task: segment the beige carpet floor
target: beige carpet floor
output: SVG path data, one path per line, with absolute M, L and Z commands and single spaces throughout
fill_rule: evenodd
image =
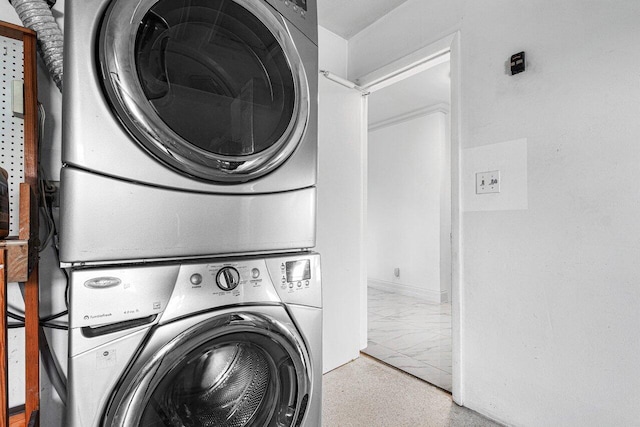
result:
M 450 394 L 423 381 L 365 355 L 361 354 L 359 358 L 324 375 L 323 380 L 323 427 L 411 427 L 462 426 L 485 427 L 501 426 L 468 409 L 460 407 L 453 402 Z

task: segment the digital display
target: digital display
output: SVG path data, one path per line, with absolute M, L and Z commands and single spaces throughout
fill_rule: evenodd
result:
M 294 0 L 293 3 L 304 10 L 307 11 L 307 0 Z
M 286 262 L 286 274 L 287 282 L 295 282 L 303 280 L 308 280 L 311 278 L 310 269 L 310 260 L 306 259 L 307 260 L 293 261 Z

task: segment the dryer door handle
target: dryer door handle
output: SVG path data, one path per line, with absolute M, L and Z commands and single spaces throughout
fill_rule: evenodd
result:
M 134 319 L 116 323 L 97 327 L 82 327 L 81 329 L 83 336 L 90 338 L 101 336 L 130 329 L 141 326 L 153 323 L 159 315 L 155 314 L 142 318 Z

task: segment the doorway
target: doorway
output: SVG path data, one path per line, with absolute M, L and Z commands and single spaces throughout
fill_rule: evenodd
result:
M 363 352 L 448 391 L 452 391 L 452 322 L 451 303 L 452 289 L 451 154 L 450 107 L 451 103 L 450 56 L 448 52 L 424 64 L 419 68 L 372 92 L 368 98 L 367 199 L 366 255 L 367 259 L 367 345 Z

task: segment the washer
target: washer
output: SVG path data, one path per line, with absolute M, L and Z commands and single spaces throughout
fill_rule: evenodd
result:
M 249 253 L 278 252 L 314 247 L 317 159 L 317 83 L 318 71 L 316 0 L 133 0 L 67 0 L 65 14 L 65 63 L 63 113 L 63 168 L 61 174 L 61 262 L 67 265 Z
M 316 427 L 321 425 L 322 321 L 320 269 L 319 256 L 313 252 L 293 255 L 194 263 L 78 269 L 71 272 L 70 331 L 67 425 L 74 427 L 100 426 L 107 427 L 142 426 L 303 426 Z

